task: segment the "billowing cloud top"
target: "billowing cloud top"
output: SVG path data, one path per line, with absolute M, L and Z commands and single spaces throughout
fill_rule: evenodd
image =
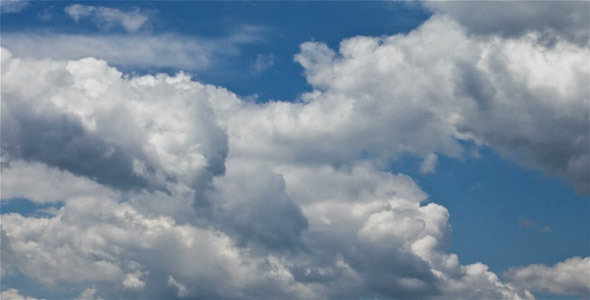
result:
M 541 35 L 535 30 L 516 38 L 500 35 L 483 39 L 449 17 L 437 14 L 410 34 L 384 37 L 355 37 L 342 41 L 338 52 L 317 41 L 304 43 L 296 57 L 314 91 L 302 95 L 300 101 L 257 104 L 243 100 L 224 88 L 199 83 L 183 73 L 136 76 L 125 75 L 96 57 L 73 60 L 23 58 L 2 48 L 2 197 L 25 197 L 37 203 L 61 203 L 61 207 L 46 218 L 5 213 L 2 218 L 2 274 L 20 273 L 46 285 L 85 285 L 89 288 L 75 291 L 83 297 L 128 298 L 214 297 L 233 298 L 421 298 L 533 298 L 529 290 L 543 290 L 529 268 L 552 274 L 568 272 L 571 260 L 552 269 L 542 266 L 510 270 L 504 283 L 482 263 L 461 265 L 456 254 L 449 253 L 451 234 L 448 209 L 435 203 L 424 203 L 428 197 L 410 177 L 385 171 L 384 166 L 400 155 L 408 153 L 424 157 L 423 172 L 434 172 L 438 155 L 461 158 L 465 151 L 458 140 L 470 140 L 496 149 L 509 158 L 519 157 L 523 164 L 569 180 L 580 193 L 589 193 L 590 165 L 588 127 L 589 92 L 587 87 L 589 46 L 559 37 L 550 45 L 540 43 Z M 551 281 L 549 292 L 562 293 L 572 282 L 567 279 Z M 576 284 L 578 294 L 588 293 Z M 3 293 L 23 293 L 10 288 Z

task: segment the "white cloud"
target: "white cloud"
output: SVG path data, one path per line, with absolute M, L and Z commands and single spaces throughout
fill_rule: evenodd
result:
M 175 223 L 174 219 L 167 217 L 147 217 L 139 213 L 129 203 L 119 203 L 109 198 L 78 198 L 69 200 L 57 216 L 49 218 L 26 218 L 16 214 L 3 215 L 3 247 L 9 248 L 3 254 L 3 268 L 19 270 L 23 274 L 47 284 L 92 281 L 109 288 L 100 292 L 102 296 L 109 298 L 125 291 L 135 290 L 135 297 L 155 296 L 169 298 L 168 281 L 160 276 L 172 273 L 175 279 L 192 283 L 184 289 L 187 296 L 236 297 L 243 288 L 266 282 L 280 287 L 282 279 L 272 275 L 272 269 L 265 275 L 257 268 L 264 267 L 263 262 L 248 259 L 249 255 L 241 253 L 223 233 Z M 4 241 L 9 241 L 9 246 L 4 245 Z M 269 278 L 256 278 L 265 276 Z
M 29 0 L 2 0 L 4 1 L 0 1 L 0 13 L 4 14 L 9 13 L 16 13 L 21 11 L 27 7 L 29 6 L 30 2 Z
M 436 169 L 436 166 L 438 161 L 438 157 L 433 153 L 429 153 L 424 159 L 420 166 L 420 172 L 425 174 L 428 173 L 434 173 Z
M 95 287 L 91 288 L 88 288 L 81 292 L 82 293 L 78 296 L 78 300 L 102 300 L 102 298 L 97 296 L 96 293 L 97 291 Z
M 290 105 L 279 103 L 267 105 L 264 124 L 255 129 L 244 124 L 234 136 L 246 139 L 259 138 L 268 140 L 264 148 L 246 144 L 243 148 L 249 154 L 293 156 L 298 160 L 310 158 L 339 163 L 365 157 L 388 158 L 406 152 L 418 154 L 439 153 L 451 156 L 461 156 L 461 148 L 455 139 L 471 139 L 497 150 L 506 157 L 516 158 L 528 166 L 534 166 L 550 174 L 561 176 L 571 182 L 580 193 L 589 193 L 590 164 L 587 116 L 590 95 L 586 87 L 589 77 L 586 65 L 590 49 L 560 39 L 553 47 L 547 48 L 537 43 L 534 32 L 519 39 L 483 39 L 467 35 L 462 27 L 447 18 L 436 16 L 409 34 L 381 38 L 357 37 L 342 41 L 338 54 L 320 43 L 304 43 L 295 59 L 304 67 L 308 82 L 315 87 L 314 91 L 303 96 L 304 104 Z
M 23 296 L 19 294 L 19 290 L 12 288 L 8 288 L 1 292 L 0 297 L 1 299 L 20 300 L 37 300 L 37 298 Z
M 56 168 L 50 168 L 43 164 L 36 162 L 26 162 L 18 160 L 7 163 L 2 168 L 2 199 L 19 198 L 25 198 L 38 203 L 50 203 L 59 202 L 69 198 L 90 195 L 98 195 L 113 196 L 118 195 L 118 192 L 107 188 L 85 177 L 78 177 L 66 171 L 60 170 Z
M 536 264 L 524 267 L 515 267 L 511 268 L 502 275 L 514 285 L 536 292 L 561 295 L 578 296 L 587 298 L 590 297 L 590 257 L 583 258 L 579 257 L 573 257 L 552 266 L 548 266 L 541 264 Z
M 144 287 L 145 286 L 145 282 L 140 279 L 141 277 L 145 276 L 145 273 L 140 271 L 136 271 L 138 272 L 130 273 L 126 274 L 123 280 L 122 284 L 125 289 L 140 289 Z
M 455 254 L 449 253 L 451 234 L 448 209 L 434 203 L 423 203 L 428 197 L 409 176 L 382 171 L 392 159 L 406 153 L 425 157 L 424 171 L 434 171 L 437 155 L 461 157 L 464 151 L 457 139 L 470 139 L 497 149 L 506 156 L 527 155 L 524 162 L 578 183 L 587 179 L 587 133 L 588 71 L 582 67 L 589 49 L 560 40 L 550 48 L 539 45 L 532 34 L 516 39 L 471 37 L 458 23 L 437 15 L 412 33 L 379 38 L 357 37 L 342 41 L 338 53 L 321 43 L 304 43 L 296 57 L 314 90 L 295 103 L 275 102 L 260 104 L 243 101 L 225 89 L 192 81 L 187 75 L 127 76 L 100 59 L 61 60 L 14 57 L 2 49 L 2 159 L 12 166 L 1 174 L 8 177 L 9 195 L 20 195 L 38 202 L 64 201 L 63 207 L 52 216 L 37 218 L 13 214 L 2 215 L 2 271 L 5 276 L 15 270 L 46 285 L 96 283 L 87 293 L 108 298 L 177 297 L 270 298 L 345 298 L 356 297 L 403 298 L 533 298 L 520 281 L 504 283 L 482 263 L 462 265 Z M 31 179 L 19 179 L 21 173 L 34 178 L 58 177 L 27 190 Z M 145 63 L 163 53 L 155 52 L 138 61 Z M 59 179 L 76 184 L 60 186 Z
M 78 176 L 86 176 L 101 184 L 125 190 L 156 189 L 173 193 L 190 193 L 187 188 L 200 189 L 208 184 L 213 175 L 223 173 L 225 156 L 227 152 L 226 135 L 216 122 L 209 99 L 213 97 L 237 101 L 233 94 L 190 81 L 189 77 L 181 73 L 174 77 L 163 76 L 148 76 L 126 79 L 115 69 L 107 66 L 105 62 L 90 58 L 76 61 L 58 63 L 12 59 L 3 54 L 3 60 L 2 105 L 3 155 L 10 161 L 14 158 L 39 161 L 54 167 L 64 169 Z M 43 173 L 52 172 L 60 176 L 73 177 L 35 165 Z M 9 169 L 7 174 L 10 186 L 19 186 L 11 180 L 13 170 Z M 39 84 L 35 89 L 29 89 L 25 86 Z M 32 76 L 24 82 L 21 76 Z M 83 189 L 88 189 L 90 184 L 86 182 Z M 35 173 L 34 169 L 24 172 Z
M 99 6 L 90 6 L 78 4 L 74 4 L 66 7 L 65 12 L 73 19 L 77 22 L 83 19 L 88 18 L 100 28 L 105 31 L 117 26 L 120 26 L 130 33 L 138 30 L 148 24 L 150 18 L 149 13 L 142 11 L 137 8 L 132 9 L 128 11 L 123 11 L 119 9 Z
M 275 61 L 275 58 L 273 54 L 259 54 L 256 59 L 253 66 L 255 72 L 259 73 L 264 71 L 273 66 Z
M 100 60 L 59 61 L 19 59 L 3 53 L 2 106 L 3 156 L 17 168 L 7 172 L 28 172 L 37 176 L 59 176 L 81 184 L 82 188 L 56 188 L 44 199 L 63 199 L 64 205 L 54 216 L 42 218 L 26 217 L 16 214 L 3 215 L 3 272 L 17 271 L 46 284 L 62 284 L 91 281 L 97 283 L 96 290 L 103 297 L 152 295 L 167 297 L 181 293 L 191 297 L 237 297 L 271 295 L 294 298 L 358 296 L 402 297 L 452 295 L 528 297 L 527 293 L 503 284 L 484 267 L 461 266 L 454 255 L 445 253 L 450 239 L 447 209 L 435 204 L 421 205 L 426 196 L 410 178 L 378 171 L 369 161 L 336 168 L 320 161 L 310 164 L 307 159 L 277 161 L 278 156 L 265 158 L 244 156 L 243 144 L 233 133 L 250 112 L 250 123 L 263 121 L 273 106 L 285 105 L 303 109 L 305 104 L 274 103 L 262 106 L 242 101 L 225 90 L 192 81 L 184 74 L 126 77 Z M 105 186 L 118 190 L 122 196 L 100 192 Z M 34 193 L 21 192 L 40 201 L 44 198 Z M 226 162 L 226 149 L 235 150 Z M 114 168 L 119 176 L 114 182 L 111 172 Z M 471 288 L 476 282 L 479 290 L 476 294 Z M 80 177 L 95 181 L 94 187 Z M 255 143 L 266 143 L 264 139 L 255 139 Z M 178 285 L 169 284 L 172 277 Z M 25 164 L 22 159 L 36 161 Z
M 262 40 L 263 28 L 250 26 L 244 26 L 237 31 L 225 37 L 213 39 L 173 34 L 157 34 L 151 35 L 138 33 L 133 35 L 125 34 L 110 34 L 88 35 L 52 33 L 3 33 L 2 40 L 2 46 L 11 52 L 14 56 L 22 58 L 50 58 L 58 60 L 79 59 L 89 57 L 107 60 L 111 64 L 126 67 L 138 68 L 147 70 L 164 67 L 194 71 L 202 71 L 221 64 L 221 59 L 239 55 L 241 45 L 253 43 Z

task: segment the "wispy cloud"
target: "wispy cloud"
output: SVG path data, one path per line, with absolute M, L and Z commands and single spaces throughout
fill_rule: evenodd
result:
M 4 0 L 0 1 L 0 12 L 4 14 L 5 13 L 14 13 L 19 12 L 26 8 L 29 4 L 29 0 Z
M 77 22 L 83 19 L 88 19 L 101 29 L 107 31 L 115 27 L 121 27 L 129 32 L 134 32 L 145 26 L 149 21 L 149 17 L 150 13 L 139 9 L 140 8 L 134 8 L 128 11 L 123 11 L 119 9 L 99 6 L 90 6 L 78 4 L 74 4 L 65 8 L 65 12 L 73 19 Z
M 429 153 L 424 159 L 420 167 L 420 172 L 424 174 L 433 173 L 436 171 L 436 167 L 438 160 L 438 158 L 436 154 L 432 153 Z
M 220 59 L 240 55 L 240 46 L 263 41 L 264 29 L 259 27 L 245 26 L 238 31 L 220 38 L 205 38 L 172 34 L 158 34 L 154 35 L 134 34 L 112 34 L 90 35 L 50 33 L 3 33 L 3 45 L 16 57 L 49 58 L 62 60 L 77 59 L 88 57 L 93 57 L 105 60 L 112 64 L 126 67 L 143 68 L 177 68 L 192 71 L 201 71 L 219 63 Z
M 549 233 L 552 232 L 552 231 L 549 226 L 544 226 L 540 225 L 533 221 L 527 219 L 521 216 L 519 216 L 519 222 L 520 226 L 537 230 L 539 232 Z
M 273 66 L 275 61 L 275 58 L 273 54 L 259 54 L 257 57 L 256 61 L 254 62 L 253 67 L 255 72 L 258 73 L 262 72 Z

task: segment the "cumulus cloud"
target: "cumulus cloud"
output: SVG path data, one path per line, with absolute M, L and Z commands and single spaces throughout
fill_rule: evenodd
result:
M 483 265 L 462 266 L 454 254 L 445 254 L 451 238 L 447 209 L 437 204 L 420 205 L 427 196 L 409 177 L 382 172 L 368 161 L 338 167 L 312 160 L 293 161 L 294 155 L 280 162 L 274 157 L 245 157 L 244 142 L 232 135 L 246 112 L 252 112 L 253 120 L 263 120 L 275 103 L 264 106 L 242 101 L 224 89 L 199 84 L 183 74 L 127 77 L 100 60 L 56 61 L 13 58 L 5 51 L 3 57 L 2 105 L 3 155 L 11 194 L 29 197 L 38 202 L 60 201 L 64 204 L 55 215 L 46 217 L 25 217 L 15 213 L 2 216 L 3 273 L 16 271 L 47 285 L 94 282 L 96 294 L 105 297 L 125 296 L 250 297 L 270 296 L 298 298 L 358 296 L 393 297 L 443 296 L 531 297 L 527 292 L 502 283 Z M 15 182 L 18 174 L 29 174 L 34 177 L 52 176 L 75 183 L 71 187 L 57 186 L 53 189 L 42 185 L 30 191 L 22 190 L 29 182 Z M 119 174 L 115 182 L 110 172 L 114 169 Z M 42 189 L 50 189 L 50 193 L 41 196 Z M 283 104 L 298 107 L 311 104 Z
M 120 26 L 130 33 L 138 30 L 148 24 L 150 17 L 148 13 L 137 8 L 134 8 L 128 11 L 123 11 L 119 9 L 99 6 L 92 6 L 77 4 L 67 6 L 64 10 L 69 16 L 77 22 L 83 19 L 89 19 L 101 29 L 107 31 L 116 26 Z
M 295 59 L 304 67 L 308 82 L 315 87 L 314 91 L 303 96 L 304 105 L 272 104 L 266 108 L 275 114 L 268 114 L 264 129 L 240 129 L 250 137 L 271 139 L 272 153 L 284 153 L 280 149 L 288 144 L 299 160 L 309 157 L 337 163 L 365 157 L 393 157 L 402 151 L 422 155 L 437 153 L 458 157 L 462 155 L 457 139 L 470 139 L 493 148 L 503 155 L 569 180 L 579 193 L 590 194 L 590 155 L 587 150 L 590 146 L 587 112 L 589 108 L 588 73 L 587 65 L 590 49 L 564 40 L 549 48 L 538 43 L 534 33 L 518 39 L 483 39 L 470 37 L 460 25 L 448 18 L 435 15 L 418 29 L 408 34 L 380 38 L 356 37 L 342 41 L 338 53 L 317 42 L 304 43 Z M 290 134 L 293 122 L 298 129 L 298 134 Z
M 99 183 L 119 189 L 156 189 L 172 193 L 186 187 L 201 189 L 213 176 L 224 172 L 224 161 L 227 151 L 226 133 L 217 124 L 208 99 L 214 94 L 220 93 L 220 97 L 236 97 L 231 94 L 190 81 L 189 77 L 181 73 L 177 77 L 159 76 L 140 77 L 129 80 L 122 78 L 122 74 L 102 61 L 88 58 L 78 61 L 41 63 L 9 58 L 10 54 L 5 52 L 3 58 L 11 61 L 3 62 L 2 140 L 3 154 L 9 160 L 16 158 L 39 161 L 51 166 L 66 170 L 74 174 L 88 177 Z M 23 81 L 21 76 L 31 76 L 36 73 L 35 79 Z M 36 89 L 28 89 L 26 85 L 40 84 Z
M 96 288 L 89 288 L 82 291 L 82 293 L 78 296 L 78 300 L 99 300 L 103 299 L 96 295 Z
M 17 272 L 49 286 L 59 284 L 93 286 L 81 294 L 109 298 L 276 298 L 533 298 L 523 280 L 502 281 L 482 263 L 462 265 L 457 255 L 448 252 L 452 238 L 448 210 L 439 204 L 425 202 L 428 196 L 409 176 L 384 171 L 390 161 L 406 153 L 426 158 L 421 169 L 434 172 L 438 155 L 461 158 L 465 151 L 457 139 L 470 139 L 553 174 L 569 179 L 581 192 L 588 176 L 587 129 L 588 71 L 583 66 L 589 49 L 562 39 L 548 49 L 532 34 L 517 39 L 498 37 L 486 40 L 472 37 L 461 25 L 446 17 L 435 16 L 410 34 L 385 37 L 356 37 L 344 40 L 336 51 L 319 42 L 304 43 L 294 59 L 302 65 L 313 90 L 294 103 L 274 102 L 260 104 L 244 101 L 224 88 L 201 84 L 185 74 L 129 76 L 96 57 L 73 60 L 22 58 L 2 49 L 2 174 L 10 197 L 26 197 L 39 203 L 59 202 L 64 205 L 50 217 L 27 217 L 14 213 L 2 215 L 2 276 Z M 507 278 L 529 278 L 515 268 L 507 273 Z M 568 276 L 558 282 L 578 285 Z
M 3 256 L 3 261 L 8 261 L 7 268 L 16 268 L 22 273 L 45 284 L 92 281 L 96 283 L 96 289 L 110 287 L 101 291 L 100 295 L 109 298 L 122 295 L 144 298 L 148 297 L 168 298 L 176 294 L 175 287 L 169 288 L 168 276 L 173 276 L 179 282 L 191 282 L 185 289 L 185 295 L 204 297 L 238 297 L 240 291 L 249 285 L 259 283 L 252 274 L 264 273 L 256 270 L 265 264 L 248 258 L 248 254 L 242 254 L 223 233 L 179 224 L 169 217 L 147 217 L 139 213 L 128 203 L 119 203 L 109 198 L 76 198 L 69 201 L 57 216 L 50 218 L 26 218 L 16 214 L 3 215 L 2 224 L 6 239 L 10 241 L 10 256 Z M 280 285 L 280 277 L 268 276 L 271 283 Z
M 573 257 L 552 266 L 548 266 L 541 264 L 536 264 L 524 267 L 512 267 L 503 274 L 505 278 L 515 285 L 537 292 L 564 295 L 585 297 L 586 298 L 590 297 L 590 258 Z
M 25 198 L 37 203 L 53 203 L 60 202 L 73 197 L 88 195 L 96 195 L 117 196 L 118 192 L 103 186 L 85 177 L 78 177 L 66 171 L 55 168 L 51 168 L 44 164 L 37 162 L 27 162 L 19 160 L 15 160 L 5 164 L 2 169 L 2 179 L 1 186 L 3 199 L 20 198 Z
M 0 293 L 0 298 L 4 299 L 17 300 L 37 300 L 37 298 L 23 296 L 19 294 L 19 290 L 12 288 L 8 288 L 6 289 Z

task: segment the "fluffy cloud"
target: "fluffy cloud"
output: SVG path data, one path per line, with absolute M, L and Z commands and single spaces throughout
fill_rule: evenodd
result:
M 581 66 L 588 54 L 588 49 L 561 39 L 549 48 L 539 44 L 535 33 L 516 39 L 473 37 L 459 24 L 445 17 L 436 16 L 409 34 L 378 38 L 356 37 L 342 41 L 338 53 L 319 42 L 304 43 L 294 59 L 302 65 L 313 90 L 294 103 L 278 102 L 259 104 L 243 101 L 225 89 L 195 82 L 186 75 L 129 76 L 93 57 L 70 61 L 14 57 L 2 49 L 2 172 L 9 197 L 27 197 L 36 202 L 62 202 L 63 206 L 51 217 L 26 217 L 15 213 L 2 215 L 2 276 L 18 272 L 47 286 L 75 284 L 93 288 L 77 290 L 75 295 L 111 298 L 179 297 L 268 298 L 361 298 L 532 298 L 525 284 L 528 274 L 514 269 L 506 275 L 514 282 L 504 283 L 482 263 L 462 265 L 456 255 L 448 252 L 452 233 L 447 209 L 435 203 L 426 203 L 427 196 L 411 178 L 382 170 L 391 160 L 406 153 L 424 157 L 423 172 L 434 171 L 438 154 L 460 158 L 465 151 L 457 139 L 467 139 L 493 147 L 508 157 L 521 156 L 524 163 L 571 180 L 583 193 L 588 177 L 587 92 L 588 70 Z M 566 276 L 560 283 L 576 284 Z
M 37 298 L 23 296 L 19 294 L 19 290 L 12 288 L 8 288 L 6 289 L 0 293 L 0 298 L 4 299 L 19 300 L 37 300 Z
M 274 270 L 261 271 L 257 268 L 277 267 L 269 262 L 248 259 L 248 253 L 241 253 L 223 233 L 176 223 L 171 217 L 147 217 L 139 213 L 128 203 L 120 203 L 108 198 L 75 198 L 69 200 L 57 216 L 50 218 L 26 218 L 16 214 L 3 215 L 2 222 L 4 238 L 10 242 L 7 251 L 3 252 L 3 268 L 14 269 L 47 285 L 66 282 L 94 282 L 102 297 L 112 298 L 119 294 L 142 298 L 147 297 L 169 298 L 176 293 L 175 288 L 170 288 L 168 277 L 172 276 L 185 286 L 185 295 L 204 297 L 239 297 L 242 290 L 249 288 L 255 289 L 257 284 L 267 281 L 281 288 L 281 280 L 289 281 L 278 274 L 273 276 Z M 260 274 L 269 278 L 256 278 Z M 283 287 L 281 291 L 289 291 L 288 287 Z M 304 295 L 292 294 L 299 297 Z
M 171 193 L 182 192 L 183 188 L 203 189 L 213 176 L 224 172 L 224 161 L 227 151 L 227 137 L 217 123 L 208 99 L 212 97 L 236 97 L 224 91 L 211 88 L 192 81 L 182 73 L 175 77 L 161 76 L 150 76 L 134 78 L 129 80 L 122 78 L 122 74 L 102 61 L 89 58 L 78 61 L 62 62 L 42 62 L 14 59 L 10 59 L 10 53 L 3 52 L 2 113 L 3 153 L 9 161 L 13 157 L 37 161 L 91 178 L 99 183 L 119 189 L 157 189 Z M 28 89 L 26 85 L 35 85 L 35 89 Z
M 149 22 L 149 14 L 136 8 L 126 12 L 118 9 L 99 6 L 90 6 L 78 4 L 73 4 L 65 8 L 65 12 L 73 19 L 77 22 L 82 19 L 88 18 L 100 28 L 104 30 L 108 30 L 116 26 L 121 26 L 127 31 L 132 32 L 137 31 Z
M 535 33 L 517 40 L 497 38 L 489 39 L 472 38 L 456 23 L 445 17 L 435 16 L 410 34 L 379 38 L 357 37 L 342 41 L 338 53 L 317 42 L 304 43 L 295 58 L 304 68 L 307 80 L 316 90 L 303 95 L 300 103 L 270 103 L 262 107 L 246 107 L 234 116 L 229 127 L 230 140 L 235 146 L 233 154 L 268 160 L 340 164 L 371 158 L 384 163 L 404 152 L 426 157 L 433 152 L 459 158 L 464 151 L 456 139 L 470 139 L 493 148 L 508 157 L 566 179 L 581 193 L 589 194 L 590 164 L 587 118 L 589 93 L 586 84 L 589 79 L 586 63 L 590 49 L 560 39 L 551 49 L 539 44 Z M 253 117 L 260 121 L 255 124 L 249 120 Z M 265 143 L 251 143 L 262 139 Z
M 421 205 L 426 196 L 411 178 L 378 171 L 370 161 L 336 167 L 313 160 L 293 161 L 294 155 L 280 163 L 277 158 L 246 157 L 241 138 L 229 137 L 247 112 L 254 112 L 252 121 L 274 111 L 268 107 L 244 102 L 225 90 L 191 81 L 186 75 L 126 77 L 100 60 L 59 61 L 18 59 L 5 52 L 3 56 L 2 110 L 3 152 L 10 195 L 30 197 L 37 202 L 60 201 L 64 204 L 54 216 L 39 218 L 13 214 L 3 215 L 3 273 L 19 272 L 48 286 L 67 283 L 92 283 L 100 297 L 128 296 L 249 297 L 274 295 L 278 297 L 342 297 L 346 295 L 392 297 L 452 295 L 530 297 L 526 292 L 502 283 L 482 265 L 461 266 L 455 255 L 445 253 L 451 239 L 447 209 L 435 204 Z M 36 178 L 51 177 L 72 182 L 71 186 L 35 186 L 28 192 L 22 187 L 32 183 L 16 179 L 23 174 Z M 301 108 L 306 104 L 283 104 Z
M 418 29 L 408 34 L 380 38 L 359 37 L 343 40 L 337 53 L 319 42 L 304 43 L 295 59 L 304 67 L 308 82 L 315 87 L 314 91 L 303 96 L 305 103 L 294 105 L 279 103 L 269 105 L 265 108 L 274 112 L 265 114 L 264 130 L 240 127 L 240 132 L 230 135 L 245 138 L 263 138 L 273 142 L 260 152 L 267 156 L 287 153 L 297 160 L 316 159 L 338 163 L 370 157 L 391 158 L 403 151 L 425 156 L 435 151 L 450 156 L 461 156 L 461 149 L 456 139 L 470 139 L 498 150 L 502 154 L 566 179 L 581 193 L 590 193 L 590 164 L 587 116 L 590 95 L 587 86 L 589 75 L 587 65 L 590 49 L 560 39 L 553 47 L 547 48 L 539 43 L 535 32 L 516 40 L 499 38 L 483 39 L 467 35 L 464 28 L 448 18 L 435 15 Z M 245 148 L 249 154 L 260 150 Z
M 94 195 L 117 196 L 118 192 L 103 186 L 88 178 L 76 176 L 66 171 L 60 170 L 56 168 L 50 168 L 46 165 L 36 162 L 25 162 L 20 160 L 16 160 L 6 164 L 2 168 L 2 179 L 1 186 L 3 199 L 20 198 L 25 198 L 37 203 L 54 203 L 64 201 L 65 199 L 88 195 Z
M 503 276 L 516 285 L 534 291 L 545 293 L 568 295 L 575 295 L 588 298 L 590 295 L 590 257 L 583 258 L 577 257 L 573 257 L 552 266 L 548 266 L 540 264 L 536 264 L 525 267 L 514 267 L 505 272 Z

